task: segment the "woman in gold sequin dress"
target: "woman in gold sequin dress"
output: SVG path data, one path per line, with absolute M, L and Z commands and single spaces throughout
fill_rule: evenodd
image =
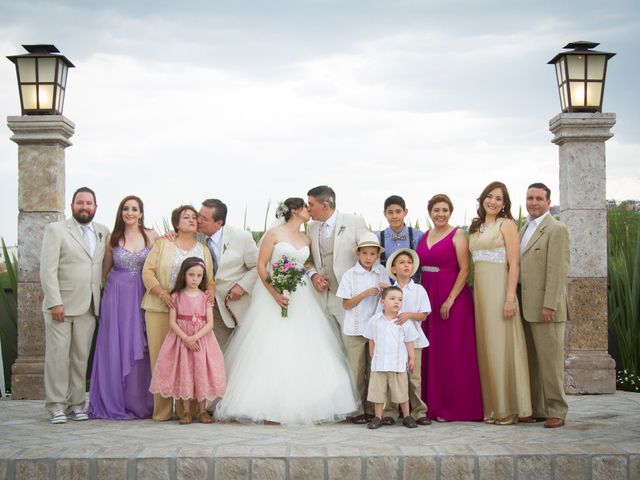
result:
M 469 247 L 473 258 L 474 278 L 474 299 L 478 356 L 484 407 L 485 422 L 500 425 L 509 425 L 517 423 L 519 417 L 531 416 L 530 386 L 525 339 L 517 302 L 516 293 L 519 271 L 519 239 L 516 225 L 510 212 L 511 204 L 506 186 L 500 182 L 492 182 L 483 191 L 479 199 L 478 216 L 471 223 Z

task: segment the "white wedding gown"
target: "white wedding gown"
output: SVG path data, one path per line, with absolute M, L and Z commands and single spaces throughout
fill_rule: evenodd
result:
M 250 307 L 237 327 L 225 355 L 225 360 L 228 383 L 226 392 L 216 409 L 217 419 L 256 422 L 270 421 L 286 425 L 304 425 L 339 421 L 359 408 L 359 400 L 352 383 L 347 362 L 343 352 L 341 342 L 320 307 L 309 280 L 291 294 L 287 318 L 281 317 L 281 309 L 259 279 L 254 288 Z M 288 243 L 280 242 L 275 245 L 270 265 L 285 255 L 302 265 L 310 253 L 307 246 L 297 249 Z

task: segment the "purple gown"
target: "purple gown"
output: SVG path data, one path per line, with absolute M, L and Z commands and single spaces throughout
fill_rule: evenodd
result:
M 442 320 L 440 313 L 441 306 L 447 298 L 456 280 L 459 270 L 453 238 L 457 228 L 429 248 L 426 244 L 430 231 L 423 236 L 416 249 L 420 260 L 421 267 L 437 267 L 422 270 L 422 285 L 427 290 L 432 309 L 427 321 L 422 324 L 430 343 L 429 347 L 424 349 L 422 368 L 422 395 L 428 406 L 428 417 L 432 419 L 440 417 L 450 421 L 483 420 L 483 405 L 477 356 L 473 300 L 470 288 L 466 283 L 451 307 L 448 320 Z
M 151 417 L 153 409 L 153 395 L 148 391 L 151 379 L 151 371 L 146 338 L 143 312 L 140 307 L 141 299 L 145 290 L 141 277 L 141 270 L 149 251 L 149 247 L 133 253 L 119 246 L 113 250 L 113 268 L 108 277 L 102 298 L 100 319 L 92 370 L 88 414 L 91 418 L 124 420 Z

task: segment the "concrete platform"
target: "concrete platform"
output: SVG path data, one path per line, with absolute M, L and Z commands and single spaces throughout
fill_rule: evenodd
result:
M 437 424 L 410 430 L 399 425 L 374 431 L 347 423 L 318 427 L 284 428 L 276 425 L 200 424 L 181 426 L 174 422 L 158 424 L 152 421 L 95 421 L 50 425 L 41 401 L 0 400 L 0 479 L 191 479 L 225 480 L 230 479 L 410 479 L 511 480 L 540 479 L 640 479 L 640 394 L 619 392 L 615 395 L 571 397 L 567 427 L 547 430 L 540 425 L 494 426 L 479 423 L 457 423 Z

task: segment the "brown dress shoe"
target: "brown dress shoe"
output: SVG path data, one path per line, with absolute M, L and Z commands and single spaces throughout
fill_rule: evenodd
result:
M 422 426 L 431 425 L 431 420 L 425 416 L 416 420 L 416 422 L 417 424 Z
M 527 416 L 521 417 L 518 418 L 518 423 L 534 423 L 535 421 L 534 417 L 531 415 Z
M 554 428 L 561 427 L 565 425 L 565 420 L 561 418 L 557 417 L 549 417 L 544 423 L 544 428 Z

